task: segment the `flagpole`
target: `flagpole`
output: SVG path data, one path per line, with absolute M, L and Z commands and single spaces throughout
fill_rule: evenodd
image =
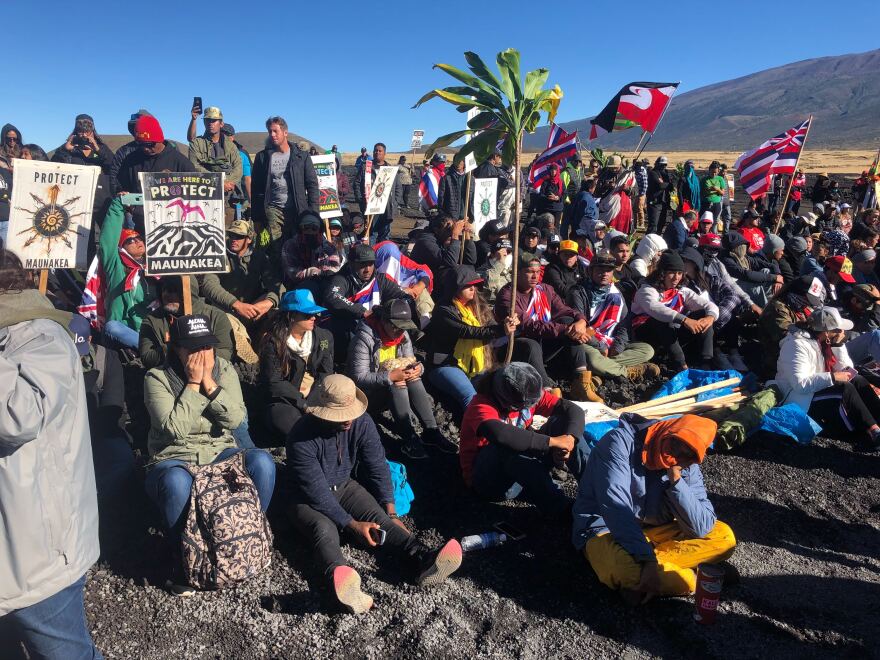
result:
M 464 215 L 464 220 L 468 222 L 471 226 L 473 223 L 469 221 L 470 203 L 470 193 L 472 172 L 468 172 L 466 176 L 466 193 Z M 458 262 L 461 266 L 463 263 L 466 241 L 466 234 L 463 232 L 461 239 L 461 244 Z
M 812 125 L 813 114 L 810 114 L 808 122 L 808 126 L 795 163 L 794 170 L 791 175 L 785 197 L 783 199 L 781 209 L 778 213 L 774 227 L 773 233 L 777 235 L 793 184 L 794 179 L 797 173 L 800 158 L 805 149 L 806 142 Z
M 636 159 L 641 153 L 640 149 L 643 141 L 646 135 L 648 135 L 648 131 L 643 131 L 639 141 L 631 159 L 631 165 L 634 165 Z

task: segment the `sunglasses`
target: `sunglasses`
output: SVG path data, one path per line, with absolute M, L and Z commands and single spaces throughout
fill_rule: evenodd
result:
M 203 121 L 205 121 L 205 123 L 213 123 L 221 121 L 220 119 L 213 119 L 207 118 Z
M 156 142 L 141 142 L 141 147 L 145 149 L 154 149 L 158 143 Z
M 8 136 L 5 138 L 7 142 L 18 142 L 18 138 L 14 136 Z

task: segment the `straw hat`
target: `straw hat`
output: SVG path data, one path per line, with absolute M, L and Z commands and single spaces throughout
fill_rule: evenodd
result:
M 360 390 L 350 378 L 340 374 L 334 374 L 328 376 L 314 388 L 311 398 L 315 405 L 306 406 L 306 412 L 322 420 L 333 422 L 349 422 L 359 417 L 366 411 L 368 403 L 366 395 Z

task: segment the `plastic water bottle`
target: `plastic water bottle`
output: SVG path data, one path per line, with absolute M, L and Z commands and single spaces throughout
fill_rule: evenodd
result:
M 508 539 L 507 535 L 499 532 L 488 532 L 477 535 L 471 535 L 463 537 L 460 541 L 463 552 L 467 552 L 494 547 L 505 543 Z
M 235 211 L 234 218 L 236 221 L 242 219 L 242 208 L 240 203 L 236 203 L 235 206 Z

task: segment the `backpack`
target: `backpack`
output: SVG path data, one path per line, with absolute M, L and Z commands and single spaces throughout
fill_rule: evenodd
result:
M 257 490 L 245 469 L 245 452 L 240 452 L 225 460 L 202 466 L 186 466 L 193 477 L 189 508 L 181 539 L 181 553 L 184 576 L 190 585 L 199 589 L 219 589 L 245 580 L 260 572 L 271 563 L 273 537 L 265 515 L 261 509 Z
M 413 491 L 408 482 L 406 469 L 404 465 L 394 462 L 386 460 L 390 471 L 395 508 L 398 515 L 403 516 L 409 513 L 411 506 L 411 502 L 415 499 Z

